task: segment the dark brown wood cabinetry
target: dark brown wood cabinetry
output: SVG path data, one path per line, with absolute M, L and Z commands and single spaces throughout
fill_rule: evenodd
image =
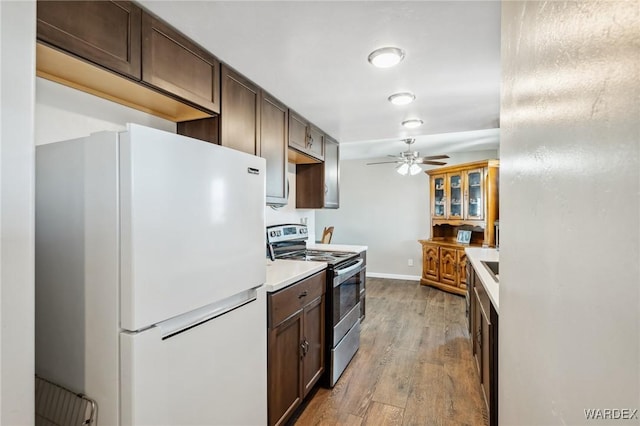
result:
M 220 121 L 220 139 L 221 145 L 255 155 L 260 155 L 260 88 L 240 74 L 227 66 L 222 65 L 222 99 Z
M 38 76 L 163 118 L 177 123 L 177 133 L 264 157 L 267 161 L 267 204 L 284 205 L 288 202 L 287 160 L 297 164 L 315 164 L 319 167 L 301 171 L 298 179 L 305 193 L 297 208 L 337 208 L 339 204 L 338 181 L 338 144 L 320 129 L 263 91 L 260 87 L 230 68 L 221 64 L 214 56 L 165 22 L 130 1 L 74 1 L 38 0 L 37 5 L 37 28 L 36 71 Z
M 305 397 L 321 377 L 324 371 L 325 311 L 325 292 L 326 272 L 323 271 L 268 296 L 268 419 L 269 425 L 280 425 L 286 423 Z
M 308 142 L 307 133 L 308 124 L 306 120 L 296 113 L 290 110 L 289 113 L 289 136 L 288 143 L 289 147 L 294 148 L 303 152 L 307 150 L 307 146 Z
M 261 115 L 260 124 L 260 156 L 266 159 L 266 203 L 272 205 L 287 205 L 288 197 L 287 165 L 288 123 L 289 117 L 287 107 L 269 94 L 262 91 L 260 111 Z
M 498 315 L 484 287 L 470 263 L 466 267 L 469 292 L 468 296 L 469 308 L 469 328 L 474 359 L 479 375 L 483 393 L 489 414 L 489 425 L 494 426 L 498 424 Z
M 326 141 L 325 159 L 323 163 L 313 164 L 298 164 L 296 167 L 297 171 L 296 178 L 296 208 L 339 208 L 339 146 L 337 142 L 329 137 L 325 137 Z
M 324 158 L 324 153 L 325 135 L 323 131 L 318 128 L 311 124 L 310 123 L 308 130 L 308 141 L 307 152 L 316 158 L 323 160 Z
M 164 22 L 143 11 L 142 18 L 142 80 L 154 87 L 170 93 L 196 105 L 216 113 L 220 112 L 220 64 L 215 57 Z
M 141 79 L 141 9 L 133 3 L 126 1 L 37 1 L 37 36 L 39 40 L 102 66 L 108 69 L 135 79 Z
M 293 162 L 300 163 L 302 162 L 313 163 L 324 160 L 324 144 L 325 134 L 317 127 L 312 124 L 294 111 L 289 110 L 289 147 L 309 157 L 308 161 L 302 160 Z
M 207 118 L 219 111 L 219 63 L 214 57 L 165 23 L 153 17 L 134 3 L 126 1 L 42 1 L 37 1 L 37 29 L 36 70 L 38 76 L 176 122 Z

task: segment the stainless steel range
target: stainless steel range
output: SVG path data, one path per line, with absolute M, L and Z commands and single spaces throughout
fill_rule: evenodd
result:
M 365 270 L 364 261 L 358 253 L 322 250 L 310 250 L 306 248 L 308 236 L 308 231 L 306 225 L 294 224 L 267 226 L 267 245 L 270 257 L 274 259 L 313 261 L 319 261 L 328 263 L 327 273 L 326 310 L 325 316 L 326 320 L 326 370 L 324 384 L 329 387 L 333 387 L 359 348 L 360 338 L 360 295 L 365 283 Z

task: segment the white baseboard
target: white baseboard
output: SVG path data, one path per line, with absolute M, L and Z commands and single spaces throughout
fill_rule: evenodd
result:
M 397 279 L 399 280 L 420 281 L 420 276 L 409 275 L 393 274 L 370 272 L 367 271 L 366 276 L 366 277 L 377 278 Z

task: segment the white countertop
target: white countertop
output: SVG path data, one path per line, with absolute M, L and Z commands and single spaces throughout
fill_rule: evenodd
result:
M 267 266 L 266 281 L 266 292 L 275 292 L 288 286 L 326 268 L 327 262 L 304 261 L 294 260 L 279 260 L 271 261 L 267 259 L 266 262 Z
M 496 312 L 499 314 L 499 284 L 493 278 L 485 266 L 479 262 L 484 261 L 499 261 L 499 250 L 489 248 L 469 247 L 465 249 L 467 255 L 467 259 L 471 262 L 482 284 L 487 292 Z
M 328 250 L 344 252 L 353 252 L 360 253 L 368 250 L 368 246 L 354 245 L 330 244 L 312 243 L 308 243 L 307 246 L 308 249 L 321 250 Z

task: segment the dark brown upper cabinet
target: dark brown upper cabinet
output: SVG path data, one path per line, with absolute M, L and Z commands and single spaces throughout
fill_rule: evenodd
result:
M 324 158 L 324 162 L 313 164 L 296 164 L 296 208 L 311 208 L 315 209 L 324 208 L 339 208 L 339 147 L 338 142 L 324 134 L 324 142 L 326 142 L 326 149 Z
M 141 9 L 133 3 L 126 1 L 37 1 L 37 38 L 43 42 L 97 64 L 110 70 L 138 80 L 141 79 Z
M 260 156 L 266 159 L 266 203 L 272 205 L 285 205 L 288 201 L 287 158 L 288 130 L 288 108 L 263 90 L 261 99 L 260 142 Z
M 291 161 L 298 164 L 303 163 L 316 163 L 324 159 L 324 134 L 321 130 L 310 123 L 296 112 L 289 110 L 289 139 L 288 146 L 305 155 L 310 160 L 305 162 L 305 158 L 298 155 L 289 155 Z
M 321 160 L 324 160 L 324 156 L 325 134 L 320 129 L 310 124 L 308 132 L 309 134 L 308 142 L 308 146 L 307 151 L 313 156 Z
M 289 147 L 297 149 L 301 151 L 306 151 L 308 138 L 307 137 L 307 129 L 308 125 L 307 121 L 296 113 L 290 110 L 289 113 Z
M 252 154 L 260 155 L 260 88 L 242 75 L 223 64 L 222 69 L 222 101 L 220 115 L 220 141 L 221 145 Z
M 220 63 L 215 57 L 164 22 L 143 11 L 142 16 L 142 79 L 145 83 L 181 98 L 191 103 L 216 113 L 220 113 Z

